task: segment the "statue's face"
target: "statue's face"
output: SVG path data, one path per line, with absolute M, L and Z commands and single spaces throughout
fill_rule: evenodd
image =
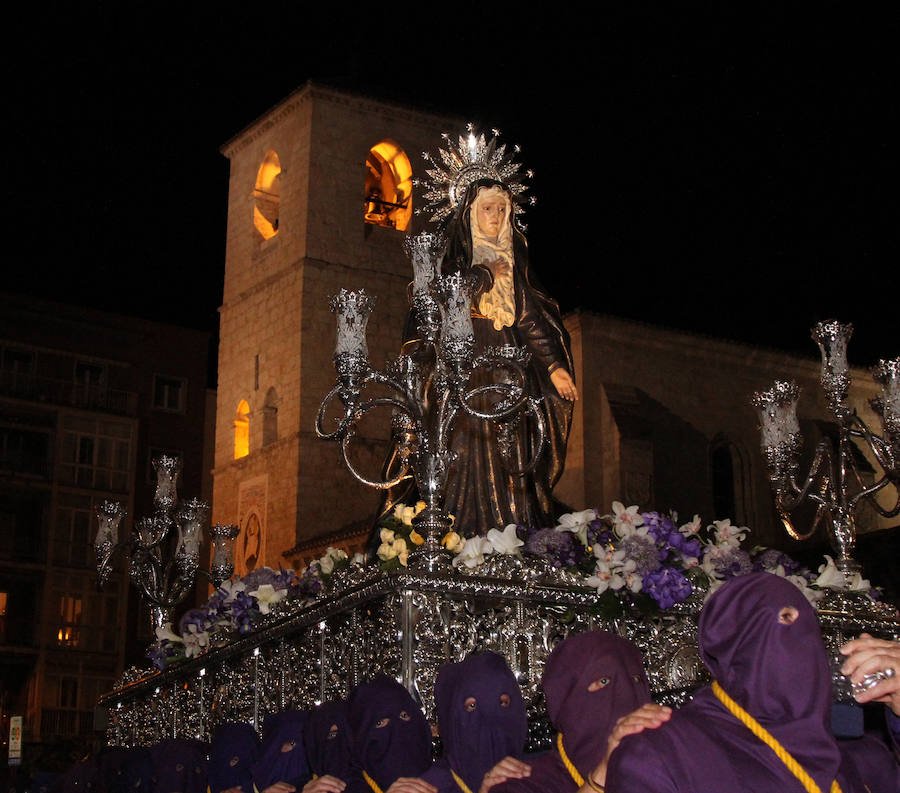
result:
M 501 195 L 488 195 L 479 199 L 477 203 L 477 218 L 479 227 L 487 236 L 497 237 L 506 220 L 508 203 L 505 197 Z

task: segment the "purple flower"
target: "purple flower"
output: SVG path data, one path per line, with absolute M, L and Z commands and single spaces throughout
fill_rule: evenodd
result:
M 643 591 L 653 597 L 662 609 L 666 609 L 677 603 L 684 601 L 692 592 L 691 584 L 683 574 L 672 568 L 662 567 L 657 570 L 647 573 L 643 578 Z
M 753 565 L 748 553 L 736 547 L 728 546 L 715 546 L 707 550 L 704 565 L 711 565 L 717 577 L 727 580 L 734 577 L 747 574 L 753 571 Z
M 179 622 L 179 632 L 182 636 L 188 632 L 190 624 L 196 627 L 196 632 L 203 632 L 208 630 L 211 624 L 205 609 L 189 609 L 181 618 Z
M 157 644 L 153 644 L 148 648 L 147 656 L 151 661 L 155 667 L 161 670 L 165 668 L 166 662 L 169 657 L 167 650 L 163 645 L 163 641 Z
M 653 538 L 648 534 L 643 534 L 635 532 L 621 540 L 618 546 L 618 550 L 625 551 L 625 559 L 634 561 L 636 566 L 634 572 L 641 576 L 650 571 L 657 569 L 667 552 L 660 552 Z
M 587 531 L 587 542 L 589 546 L 600 545 L 605 546 L 615 541 L 615 536 L 611 528 L 606 525 L 601 519 L 595 519 L 589 523 Z
M 667 540 L 669 545 L 680 553 L 684 557 L 700 558 L 702 554 L 702 546 L 699 540 L 695 539 L 689 539 L 676 529 L 675 531 L 671 532 Z
M 657 512 L 649 512 L 640 514 L 644 521 L 644 525 L 648 527 L 649 535 L 653 537 L 657 543 L 668 542 L 671 534 L 675 532 L 680 534 L 671 519 Z
M 555 567 L 567 567 L 577 565 L 584 554 L 584 548 L 573 533 L 566 531 L 557 531 L 553 528 L 545 528 L 529 531 L 526 536 L 524 551 L 528 554 L 546 559 Z
M 774 571 L 779 565 L 783 568 L 786 575 L 793 575 L 800 567 L 800 565 L 782 552 L 775 549 L 766 549 L 754 558 L 753 563 L 753 569 L 755 572 L 766 571 Z

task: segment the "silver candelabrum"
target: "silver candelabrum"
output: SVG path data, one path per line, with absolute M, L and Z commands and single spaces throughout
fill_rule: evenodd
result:
M 499 451 L 512 475 L 527 475 L 539 461 L 547 431 L 539 407 L 540 399 L 529 394 L 526 373 L 530 355 L 523 347 L 507 346 L 492 347 L 477 354 L 471 318 L 472 302 L 478 287 L 478 277 L 474 272 L 440 275 L 440 255 L 444 241 L 439 235 L 424 233 L 407 239 L 404 248 L 413 265 L 412 312 L 420 339 L 380 372 L 369 365 L 365 328 L 375 300 L 362 290 L 355 292 L 343 290 L 330 301 L 338 322 L 334 360 L 338 381 L 322 401 L 315 426 L 319 437 L 340 442 L 341 456 L 350 473 L 361 483 L 383 491 L 413 478 L 426 507 L 412 521 L 425 542 L 409 555 L 409 567 L 414 570 L 438 570 L 449 565 L 448 555 L 441 550 L 441 541 L 453 522 L 443 505 L 448 474 L 457 456 L 449 446 L 456 419 L 463 415 L 494 424 Z M 392 444 L 398 471 L 374 481 L 358 472 L 347 456 L 357 422 L 378 406 L 392 408 Z M 531 460 L 518 468 L 512 459 L 512 442 L 524 417 L 532 416 L 536 450 Z M 327 408 L 337 398 L 344 407 L 335 430 L 325 429 Z M 472 375 L 479 369 L 495 372 L 492 380 L 472 387 Z M 366 399 L 362 393 L 368 384 L 378 384 L 390 394 Z
M 838 426 L 837 448 L 826 438 L 817 445 L 811 467 L 802 485 L 798 484 L 799 455 L 803 442 L 796 413 L 799 389 L 795 382 L 776 381 L 770 390 L 752 394 L 751 402 L 759 411 L 762 450 L 766 459 L 777 511 L 789 536 L 801 540 L 809 538 L 823 520 L 827 521 L 831 543 L 837 555 L 836 565 L 848 581 L 861 567 L 852 557 L 856 539 L 855 515 L 858 505 L 865 499 L 879 515 L 890 518 L 900 514 L 900 358 L 879 361 L 872 371 L 873 378 L 881 387 L 881 395 L 869 402 L 882 421 L 883 435 L 874 434 L 859 415 L 845 404 L 851 380 L 847 358 L 847 346 L 852 333 L 852 325 L 831 320 L 819 323 L 812 329 L 812 338 L 820 347 L 822 358 L 821 380 L 829 410 Z M 881 477 L 868 486 L 864 483 L 854 457 L 854 441 L 865 441 L 882 471 Z M 797 530 L 789 514 L 807 498 L 818 506 L 811 528 L 805 533 Z M 890 485 L 899 493 L 896 502 L 890 510 L 883 508 L 874 495 Z
M 180 504 L 177 497 L 176 480 L 181 468 L 181 458 L 164 455 L 152 460 L 157 477 L 154 499 L 154 515 L 135 520 L 131 537 L 119 541 L 119 527 L 127 512 L 120 502 L 104 501 L 97 508 L 98 532 L 94 541 L 100 588 L 104 585 L 113 569 L 114 557 L 117 552 L 126 552 L 130 555 L 129 570 L 131 581 L 151 606 L 151 627 L 155 629 L 170 623 L 173 608 L 183 601 L 193 587 L 198 571 L 218 587 L 234 573 L 232 545 L 239 532 L 238 526 L 217 524 L 209 528 L 214 551 L 209 573 L 199 568 L 199 558 L 203 527 L 208 517 L 209 505 L 200 499 L 192 498 Z

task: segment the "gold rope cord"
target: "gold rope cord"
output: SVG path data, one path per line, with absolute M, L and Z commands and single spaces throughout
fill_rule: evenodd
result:
M 723 705 L 757 737 L 774 751 L 776 755 L 800 782 L 808 793 L 821 793 L 821 789 L 805 770 L 779 742 L 746 711 L 727 694 L 716 680 L 712 685 L 713 692 Z M 839 783 L 835 780 L 831 783 L 830 793 L 842 793 Z

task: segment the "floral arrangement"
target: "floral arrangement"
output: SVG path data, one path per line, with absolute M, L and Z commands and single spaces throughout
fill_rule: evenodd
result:
M 329 547 L 324 556 L 310 565 L 299 575 L 292 570 L 263 567 L 252 571 L 245 576 L 228 581 L 218 588 L 203 607 L 189 610 L 181 617 L 178 635 L 169 624 L 156 629 L 156 642 L 149 649 L 148 656 L 156 667 L 162 669 L 174 661 L 199 655 L 216 644 L 220 638 L 225 639 L 234 633 L 244 634 L 250 632 L 271 613 L 274 606 L 282 601 L 312 602 L 327 586 L 334 571 L 347 567 L 351 562 L 346 552 Z M 363 560 L 360 555 L 352 560 L 360 564 Z
M 574 581 L 597 590 L 597 613 L 607 619 L 631 613 L 651 614 L 671 608 L 693 596 L 703 600 L 729 578 L 757 571 L 768 571 L 792 581 L 813 604 L 824 596 L 825 587 L 844 585 L 844 576 L 828 556 L 816 575 L 779 551 L 758 546 L 748 551 L 740 547 L 751 529 L 732 525 L 729 519 L 717 520 L 703 528 L 699 515 L 679 526 L 677 515 L 648 511 L 614 501 L 611 513 L 602 515 L 594 508 L 562 515 L 554 528 L 528 528 L 513 524 L 489 530 L 486 536 L 463 538 L 451 529 L 441 541 L 453 558 L 453 566 L 473 575 L 493 556 L 540 560 L 573 576 Z M 157 640 L 147 654 L 159 669 L 182 658 L 197 656 L 234 633 L 245 634 L 258 627 L 281 601 L 309 602 L 328 589 L 334 573 L 353 564 L 366 564 L 361 553 L 350 559 L 345 551 L 328 547 L 325 555 L 300 572 L 263 567 L 219 587 L 203 607 L 187 611 L 179 622 L 179 636 L 169 625 L 156 629 Z M 400 504 L 379 523 L 380 542 L 374 562 L 385 573 L 405 569 L 410 551 L 425 541 L 413 526 L 413 518 L 426 506 L 422 501 L 413 506 Z M 868 582 L 856 573 L 849 588 L 874 593 Z
M 563 514 L 554 528 L 528 528 L 513 524 L 489 530 L 485 537 L 462 538 L 451 530 L 441 543 L 454 554 L 453 565 L 474 572 L 492 555 L 507 555 L 544 560 L 575 575 L 583 584 L 598 590 L 598 614 L 611 618 L 634 610 L 647 614 L 671 608 L 698 592 L 707 597 L 729 578 L 755 571 L 768 571 L 792 581 L 813 604 L 822 597 L 826 586 L 843 585 L 844 577 L 829 556 L 816 575 L 779 551 L 758 546 L 747 552 L 741 546 L 751 529 L 732 525 L 730 519 L 717 520 L 703 528 L 699 515 L 679 526 L 676 513 L 668 515 L 653 511 L 641 512 L 637 505 L 626 507 L 616 500 L 610 514 L 602 515 L 595 509 Z M 411 547 L 424 541 L 413 529 L 412 519 L 425 505 L 421 502 L 413 508 L 401 504 L 380 524 L 382 544 L 378 552 L 382 570 L 389 571 L 405 565 Z M 870 584 L 856 573 L 849 588 L 870 591 Z

